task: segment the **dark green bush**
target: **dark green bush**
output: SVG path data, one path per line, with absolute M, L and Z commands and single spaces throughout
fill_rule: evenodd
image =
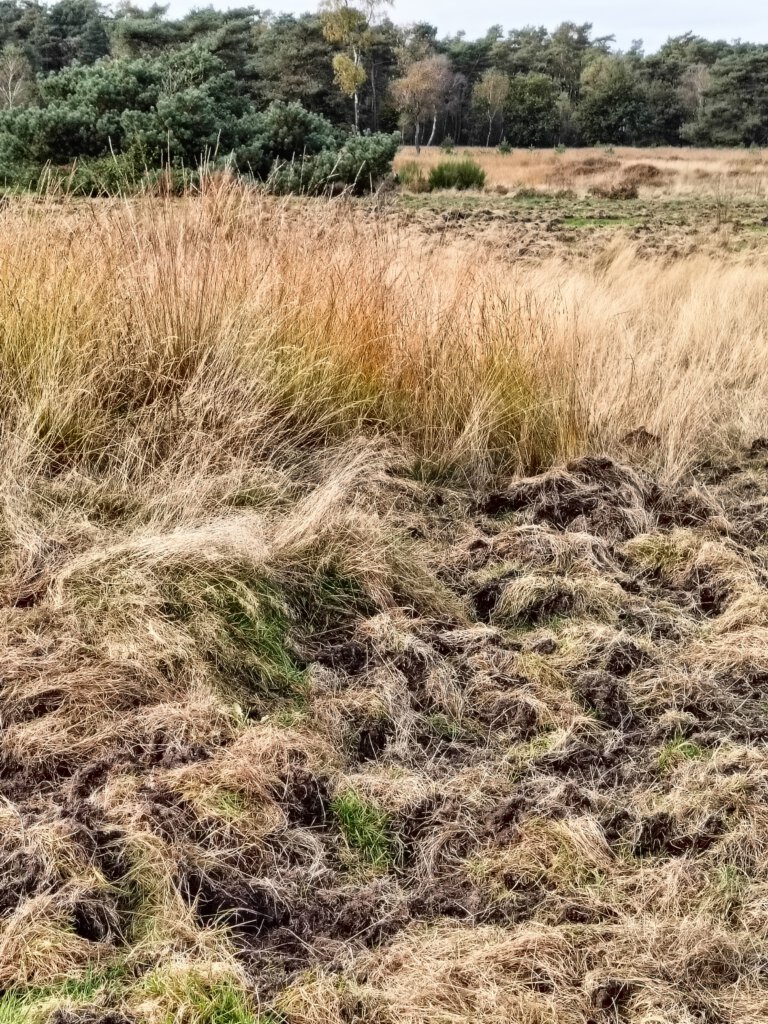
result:
M 21 162 L 17 163 L 10 163 L 3 161 L 0 164 L 0 189 L 7 190 L 33 191 L 39 186 L 41 178 L 41 170 L 39 166 Z
M 325 117 L 308 111 L 298 102 L 274 102 L 266 110 L 246 115 L 240 122 L 239 131 L 241 142 L 237 148 L 235 156 L 237 165 L 241 170 L 251 172 L 256 178 L 267 179 L 276 163 L 302 161 L 326 151 L 337 151 L 342 142 L 342 135 Z
M 247 105 L 243 98 L 236 95 L 233 76 L 218 58 L 193 45 L 153 59 L 125 59 L 105 58 L 89 66 L 74 65 L 39 80 L 39 102 L 34 106 L 0 111 L 0 164 L 20 163 L 66 165 L 83 158 L 97 159 L 131 151 L 142 165 L 158 166 L 163 160 L 193 165 L 211 151 L 228 152 L 237 143 L 239 126 Z M 185 87 L 167 92 L 168 80 L 187 83 Z
M 147 186 L 147 169 L 157 173 L 153 188 L 184 188 L 187 168 L 226 163 L 282 192 L 319 192 L 343 188 L 365 193 L 389 173 L 396 148 L 393 135 L 349 135 L 322 115 L 306 109 L 298 102 L 275 102 L 258 112 L 235 87 L 235 75 L 221 59 L 198 45 L 190 45 L 153 57 L 101 59 L 88 66 L 75 64 L 40 80 L 35 105 L 0 111 L 0 170 L 5 187 L 34 187 L 42 174 L 70 193 L 93 196 L 141 190 Z
M 392 164 L 399 142 L 398 135 L 375 134 L 364 136 L 350 136 L 339 149 L 327 149 L 315 155 L 276 164 L 266 182 L 270 190 L 279 194 L 293 193 L 314 194 L 344 190 L 361 193 L 371 190 L 390 173 Z
M 486 177 L 485 171 L 471 159 L 463 159 L 461 160 L 440 162 L 430 173 L 428 180 L 430 189 L 456 189 L 463 190 L 475 188 L 481 188 L 485 185 Z
M 202 162 L 226 163 L 264 183 L 275 192 L 316 194 L 345 188 L 360 194 L 373 188 L 389 174 L 398 143 L 395 135 L 347 135 L 320 115 L 307 110 L 299 103 L 274 102 L 266 110 L 227 119 L 213 99 L 198 88 L 189 88 L 167 99 L 160 97 L 151 109 L 110 110 L 100 118 L 116 134 L 92 130 L 99 117 L 87 103 L 68 111 L 69 117 L 61 117 L 58 105 L 0 113 L 0 186 L 35 189 L 42 179 L 71 194 L 94 196 L 146 191 L 181 192 L 192 183 L 190 170 Z M 101 88 L 109 65 L 104 62 L 86 70 Z M 147 62 L 127 62 L 144 68 Z M 73 71 L 69 77 L 82 85 Z

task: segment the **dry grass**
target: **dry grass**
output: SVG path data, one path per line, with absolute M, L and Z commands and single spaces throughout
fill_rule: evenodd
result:
M 395 169 L 415 160 L 423 169 L 426 176 L 439 162 L 464 159 L 468 155 L 486 171 L 486 186 L 509 189 L 534 188 L 549 192 L 567 189 L 583 194 L 595 187 L 604 188 L 621 183 L 635 184 L 651 195 L 682 195 L 705 192 L 721 195 L 742 195 L 765 197 L 768 192 L 768 155 L 765 151 L 667 148 L 639 149 L 628 147 L 556 150 L 550 149 L 517 149 L 505 155 L 497 150 L 478 147 L 456 149 L 452 154 L 445 154 L 439 147 L 423 148 L 418 156 L 412 147 L 403 147 L 397 155 Z
M 665 266 L 622 248 L 577 267 L 554 261 L 515 269 L 396 227 L 372 205 L 276 202 L 216 180 L 190 199 L 87 203 L 17 200 L 0 209 L 0 987 L 3 1024 L 132 1020 L 158 1024 L 478 1023 L 509 1021 L 758 1022 L 766 1012 L 768 788 L 764 717 L 768 654 L 766 457 L 743 446 L 766 432 L 766 270 L 697 258 Z
M 73 205 L 19 201 L 2 211 L 2 379 L 6 418 L 31 447 L 68 458 L 114 459 L 123 473 L 157 457 L 204 479 L 208 460 L 274 451 L 276 444 L 343 442 L 363 432 L 393 439 L 428 473 L 463 474 L 480 484 L 499 472 L 536 469 L 576 454 L 612 448 L 626 432 L 642 425 L 660 437 L 662 467 L 677 472 L 705 450 L 722 452 L 766 431 L 766 267 L 727 266 L 709 258 L 683 260 L 672 266 L 636 258 L 629 247 L 615 246 L 584 267 L 566 268 L 553 261 L 514 270 L 482 253 L 431 245 L 384 222 L 366 221 L 345 204 L 277 204 L 215 182 L 201 200 Z

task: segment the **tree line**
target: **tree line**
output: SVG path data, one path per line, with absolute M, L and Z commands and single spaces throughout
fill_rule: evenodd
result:
M 396 25 L 384 0 L 324 0 L 318 10 L 296 17 L 246 7 L 220 11 L 208 6 L 174 19 L 157 3 L 145 10 L 125 1 L 111 8 L 90 0 L 0 0 L 0 173 L 11 178 L 19 169 L 118 158 L 138 166 L 194 164 L 207 152 L 291 190 L 331 179 L 365 185 L 389 163 L 397 139 L 417 144 L 540 146 L 612 144 L 643 145 L 768 145 L 768 45 L 707 40 L 690 33 L 670 39 L 655 53 L 646 54 L 640 41 L 620 52 L 611 36 L 594 36 L 591 24 L 564 23 L 554 30 L 529 26 L 505 32 L 497 25 L 477 40 L 459 34 L 442 38 L 431 24 Z

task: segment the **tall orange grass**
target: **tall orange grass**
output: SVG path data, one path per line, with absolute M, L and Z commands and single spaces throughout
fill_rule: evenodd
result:
M 395 441 L 422 472 L 452 474 L 483 484 L 499 473 L 533 470 L 584 451 L 614 448 L 627 432 L 641 425 L 659 436 L 659 459 L 670 473 L 680 472 L 704 451 L 725 451 L 766 430 L 768 272 L 764 266 L 728 266 L 702 256 L 670 265 L 638 259 L 629 248 L 617 248 L 580 267 L 553 262 L 513 269 L 483 253 L 433 246 L 343 201 L 276 202 L 227 182 L 210 182 L 198 197 L 88 203 L 16 200 L 0 211 L 0 384 L 5 438 L 63 462 L 80 457 L 137 469 L 162 458 L 185 461 L 268 450 L 275 445 L 319 445 L 368 433 Z

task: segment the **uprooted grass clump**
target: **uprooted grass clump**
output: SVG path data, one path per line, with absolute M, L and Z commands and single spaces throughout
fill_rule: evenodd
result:
M 485 307 L 443 336 L 464 341 L 463 352 L 444 351 L 437 337 L 449 320 L 411 319 L 407 276 L 373 287 L 376 252 L 391 256 L 390 241 L 335 208 L 306 207 L 309 235 L 296 236 L 294 209 L 218 190 L 193 202 L 91 208 L 33 204 L 3 207 L 1 334 L 0 504 L 0 1020 L 10 1023 L 307 1024 L 546 1021 L 758 1021 L 768 1008 L 764 908 L 768 862 L 766 681 L 768 677 L 766 443 L 738 448 L 758 412 L 746 401 L 732 430 L 716 410 L 726 462 L 695 456 L 708 410 L 615 440 L 613 458 L 591 451 L 609 442 L 552 365 L 543 376 L 511 325 Z M 331 283 L 303 278 L 320 245 L 336 270 Z M 203 261 L 201 241 L 214 242 L 228 275 Z

